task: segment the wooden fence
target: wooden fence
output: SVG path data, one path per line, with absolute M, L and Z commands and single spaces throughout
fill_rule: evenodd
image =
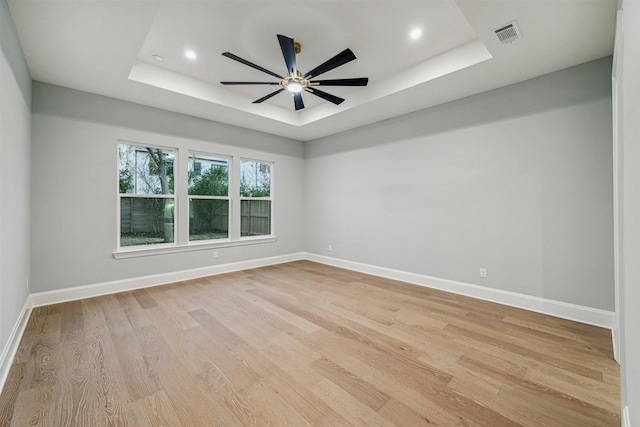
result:
M 271 235 L 271 231 L 270 227 L 271 223 L 271 201 L 267 200 L 241 200 L 241 236 Z
M 143 234 L 162 235 L 164 231 L 164 204 L 166 199 L 154 198 L 130 198 L 122 197 L 120 207 L 121 219 L 120 226 L 122 234 Z M 228 202 L 216 200 L 199 200 L 192 205 L 189 224 L 191 235 L 215 231 L 228 232 L 229 219 L 228 214 Z M 271 200 L 241 200 L 241 236 L 271 235 Z
M 156 198 L 125 198 L 121 198 L 120 213 L 120 226 L 122 234 L 131 233 L 140 233 L 158 235 L 163 235 L 164 231 L 164 204 L 166 199 Z

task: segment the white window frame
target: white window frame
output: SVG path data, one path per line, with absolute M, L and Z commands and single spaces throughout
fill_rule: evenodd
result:
M 275 236 L 274 225 L 275 224 L 274 217 L 274 197 L 275 191 L 274 184 L 275 162 L 259 159 L 243 157 L 239 159 L 238 170 L 238 183 L 237 187 L 238 201 L 238 216 L 237 220 L 238 228 L 238 238 L 241 240 L 248 241 L 268 237 Z M 266 235 L 248 236 L 241 236 L 242 217 L 241 208 L 242 201 L 246 200 L 252 201 L 253 200 L 265 200 L 270 201 L 270 234 Z M 240 194 L 240 181 L 242 172 L 241 165 L 243 161 L 249 161 L 267 164 L 270 166 L 270 170 L 269 174 L 270 180 L 270 189 L 268 197 L 245 197 Z
M 187 147 L 180 148 L 158 144 L 151 144 L 119 139 L 116 143 L 116 160 L 118 151 L 118 145 L 122 144 L 171 150 L 175 153 L 174 164 L 174 191 L 172 195 L 149 195 L 119 194 L 119 162 L 116 161 L 116 187 L 117 201 L 116 206 L 117 238 L 116 249 L 112 254 L 115 259 L 122 259 L 163 254 L 259 244 L 277 242 L 275 231 L 275 161 L 221 154 L 212 153 Z M 189 241 L 189 201 L 191 196 L 188 195 L 188 162 L 190 153 L 199 154 L 229 160 L 229 185 L 228 189 L 229 211 L 229 237 L 225 239 L 197 240 Z M 174 202 L 174 243 L 165 243 L 122 247 L 120 239 L 121 235 L 121 196 L 128 197 L 145 197 L 172 198 Z M 254 161 L 270 165 L 270 197 L 240 197 L 240 189 L 241 161 Z M 270 200 L 270 235 L 241 236 L 241 200 Z M 194 196 L 199 198 L 226 199 L 221 196 Z
M 155 144 L 150 144 L 134 142 L 126 140 L 118 140 L 116 146 L 116 157 L 118 160 L 116 163 L 116 174 L 117 186 L 116 184 L 117 200 L 116 206 L 117 212 L 117 235 L 116 252 L 129 252 L 148 249 L 165 249 L 175 247 L 178 243 L 178 211 L 179 205 L 175 187 L 174 188 L 173 194 L 149 194 L 127 193 L 120 193 L 119 180 L 120 165 L 119 162 L 119 145 L 128 145 L 141 148 L 152 148 L 172 151 L 174 154 L 173 166 L 174 178 L 174 183 L 178 181 L 177 166 L 179 159 L 179 149 L 175 147 L 164 146 Z M 123 197 L 130 198 L 143 198 L 172 199 L 174 203 L 173 224 L 173 242 L 143 245 L 129 246 L 121 246 L 121 201 Z
M 233 210 L 233 201 L 231 196 L 233 192 L 232 178 L 234 170 L 233 163 L 233 157 L 224 155 L 194 150 L 188 150 L 187 160 L 187 184 L 187 197 L 188 205 L 186 230 L 188 245 L 200 245 L 215 242 L 227 242 L 232 240 L 232 228 L 233 218 L 232 214 Z M 227 161 L 227 184 L 228 182 L 227 196 L 213 196 L 191 195 L 188 194 L 188 163 L 190 160 L 192 154 L 196 156 L 205 156 Z M 190 224 L 191 218 L 189 212 L 192 199 L 203 200 L 228 200 L 228 216 L 227 227 L 228 233 L 227 238 L 199 240 L 190 240 Z

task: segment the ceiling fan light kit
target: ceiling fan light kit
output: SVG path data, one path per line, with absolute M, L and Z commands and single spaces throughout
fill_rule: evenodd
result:
M 288 36 L 277 35 L 287 69 L 286 77 L 278 74 L 228 52 L 224 52 L 222 55 L 231 59 L 278 78 L 279 82 L 252 82 L 224 81 L 219 83 L 226 85 L 265 85 L 280 86 L 279 89 L 253 102 L 254 103 L 261 103 L 285 90 L 293 94 L 295 110 L 303 109 L 304 105 L 301 93 L 305 91 L 337 105 L 341 104 L 344 99 L 315 88 L 315 86 L 365 86 L 369 83 L 367 77 L 356 78 L 321 80 L 311 80 L 318 76 L 356 59 L 356 57 L 350 49 L 346 49 L 303 75 L 297 68 L 296 54 L 300 53 L 301 45 Z

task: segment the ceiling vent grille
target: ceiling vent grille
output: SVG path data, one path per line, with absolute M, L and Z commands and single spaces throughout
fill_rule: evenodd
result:
M 493 30 L 492 30 L 499 42 L 504 44 L 511 43 L 516 40 L 523 37 L 519 29 L 516 20 L 511 22 L 503 25 Z

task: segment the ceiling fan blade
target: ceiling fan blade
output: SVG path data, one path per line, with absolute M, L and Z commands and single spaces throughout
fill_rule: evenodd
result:
M 222 55 L 229 58 L 258 70 L 271 75 L 279 79 L 283 79 L 283 77 L 273 72 L 239 57 L 229 52 L 223 52 Z
M 305 90 L 319 97 L 324 99 L 337 105 L 341 104 L 344 100 L 343 98 L 338 97 L 317 89 L 310 87 L 306 87 Z
M 355 55 L 350 49 L 346 49 L 302 76 L 305 78 L 311 78 L 316 77 L 324 73 L 349 62 L 356 59 Z
M 368 78 L 350 78 L 346 79 L 321 80 L 319 80 L 310 82 L 311 85 L 328 86 L 366 86 L 368 83 Z
M 261 103 L 266 100 L 272 97 L 285 90 L 284 88 L 281 88 L 255 101 L 252 102 L 255 103 Z
M 281 83 L 277 82 L 248 82 L 228 81 L 224 81 L 219 83 L 226 85 L 278 85 Z
M 301 109 L 305 108 L 302 97 L 301 93 L 295 93 L 293 96 L 295 108 L 296 111 Z
M 287 72 L 289 76 L 296 76 L 297 67 L 296 60 L 296 56 L 294 44 L 294 39 L 281 35 L 277 35 L 278 40 L 280 45 L 287 68 Z

